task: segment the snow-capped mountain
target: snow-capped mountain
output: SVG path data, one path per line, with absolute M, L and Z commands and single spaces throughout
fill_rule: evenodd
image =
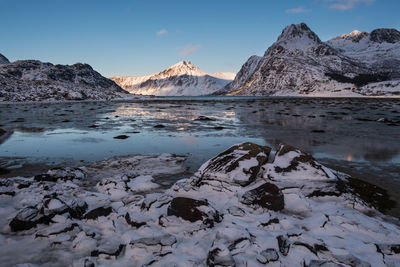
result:
M 131 93 L 147 95 L 168 96 L 194 96 L 211 94 L 222 88 L 228 83 L 234 79 L 235 74 L 227 72 L 220 72 L 213 74 L 207 74 L 189 61 L 182 61 L 157 74 L 142 76 L 115 76 L 110 78 L 123 88 Z
M 370 34 L 366 33 L 354 32 L 348 35 L 343 35 L 327 42 L 322 42 L 318 36 L 304 23 L 287 26 L 272 46 L 268 48 L 263 57 L 259 58 L 252 57 L 245 63 L 233 82 L 229 83 L 225 88 L 217 93 L 231 95 L 297 95 L 330 96 L 388 95 L 400 94 L 399 64 L 395 64 L 400 58 L 398 48 L 400 44 L 397 30 L 381 29 L 375 30 Z M 363 47 L 367 48 L 366 56 L 362 55 Z
M 8 59 L 3 55 L 0 53 L 0 64 L 5 64 L 10 63 Z
M 394 70 L 399 73 L 400 59 L 400 32 L 394 29 L 377 29 L 369 33 L 355 30 L 349 34 L 344 34 L 328 41 L 327 44 L 341 52 L 346 56 L 356 59 L 365 63 L 373 68 L 378 68 L 384 71 L 390 72 Z
M 72 65 L 55 65 L 34 60 L 24 60 L 0 65 L 0 101 L 52 101 L 75 100 L 107 100 L 130 97 L 132 96 L 121 88 L 114 82 L 104 77 L 93 69 L 90 65 L 79 63 Z

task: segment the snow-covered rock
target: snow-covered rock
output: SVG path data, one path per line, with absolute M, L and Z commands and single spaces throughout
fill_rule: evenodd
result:
M 0 101 L 53 101 L 76 100 L 108 100 L 120 98 L 129 98 L 131 96 L 114 82 L 104 77 L 86 64 L 77 63 L 73 65 L 55 65 L 34 60 L 24 60 L 0 65 Z
M 3 55 L 0 53 L 0 64 L 5 64 L 10 63 L 8 59 Z
M 39 180 L 19 177 L 0 179 L 1 192 L 14 192 L 0 195 L 0 257 L 4 266 L 24 264 L 83 266 L 256 266 L 268 263 L 274 266 L 398 266 L 400 262 L 400 229 L 394 218 L 386 217 L 376 209 L 384 210 L 392 205 L 385 192 L 374 186 L 329 169 L 319 163 L 309 155 L 287 145 L 280 145 L 276 152 L 272 153 L 271 148 L 249 143 L 244 143 L 232 147 L 206 162 L 193 176 L 176 182 L 171 188 L 154 190 L 152 186 L 146 188 L 143 184 L 152 184 L 164 175 L 175 175 L 186 171 L 181 163 L 183 158 L 171 154 L 126 156 L 108 159 L 85 167 L 53 170 L 46 173 L 54 179 Z
M 109 78 L 128 91 L 135 94 L 165 96 L 188 96 L 209 95 L 222 88 L 228 83 L 234 79 L 235 74 L 227 72 L 218 72 L 214 74 L 207 74 L 189 61 L 182 61 L 157 74 L 136 77 L 132 76 L 116 76 Z
M 263 57 L 256 60 L 252 57 L 245 63 L 233 82 L 229 83 L 226 87 L 216 94 L 235 95 L 278 95 L 299 96 L 303 95 L 314 96 L 352 96 L 375 95 L 400 95 L 400 69 L 398 68 L 400 60 L 400 33 L 393 29 L 377 29 L 370 33 L 355 31 L 349 34 L 342 35 L 327 42 L 322 42 L 316 34 L 304 23 L 299 24 L 287 26 L 272 46 L 268 48 Z

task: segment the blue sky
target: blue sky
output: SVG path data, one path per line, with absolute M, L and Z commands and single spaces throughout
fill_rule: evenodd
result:
M 355 30 L 370 31 L 376 28 L 393 28 L 400 29 L 400 0 L 254 0 L 174 1 L 85 0 L 76 1 L 70 0 L 0 0 L 0 52 L 12 61 L 20 59 L 35 59 L 56 64 L 72 64 L 78 62 L 87 63 L 107 77 L 114 75 L 140 75 L 158 72 L 181 60 L 189 60 L 207 72 L 228 71 L 237 72 L 245 61 L 253 54 L 262 55 L 265 51 L 276 39 L 284 27 L 290 24 L 304 22 L 324 40 Z

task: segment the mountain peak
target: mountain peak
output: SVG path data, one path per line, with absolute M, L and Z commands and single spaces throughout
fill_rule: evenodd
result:
M 0 53 L 0 64 L 6 64 L 11 62 L 4 56 Z
M 170 68 L 182 67 L 189 68 L 198 68 L 190 61 L 182 60 L 184 61 L 179 61 L 179 62 L 171 66 Z
M 317 35 L 304 23 L 298 24 L 292 24 L 284 28 L 281 34 L 278 38 L 276 42 L 266 51 L 265 55 L 270 54 L 282 53 L 284 51 L 305 51 L 317 46 L 323 44 Z
M 171 66 L 161 73 L 168 75 L 177 75 L 175 76 L 184 75 L 190 75 L 201 76 L 206 74 L 200 69 L 191 62 L 189 61 L 179 61 L 179 62 Z
M 321 42 L 318 36 L 304 23 L 300 23 L 298 24 L 292 24 L 284 28 L 284 29 L 279 37 L 278 36 L 278 41 L 286 40 L 290 40 L 290 41 L 298 39 L 309 39 L 316 43 L 321 43 Z

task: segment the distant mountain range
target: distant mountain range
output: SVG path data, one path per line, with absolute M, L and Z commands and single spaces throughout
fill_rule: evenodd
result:
M 220 72 L 213 74 L 206 73 L 189 61 L 182 61 L 157 74 L 142 76 L 116 76 L 109 78 L 112 80 L 124 89 L 134 94 L 165 96 L 195 96 L 212 94 L 221 89 L 235 78 L 235 74 L 228 72 Z
M 3 64 L 0 64 L 0 101 L 53 101 L 76 100 L 107 100 L 124 98 L 132 98 L 132 96 L 121 88 L 114 82 L 104 77 L 94 70 L 90 65 L 78 63 L 73 65 L 55 65 L 34 60 L 27 60 L 17 61 L 10 63 L 4 56 L 0 55 L 0 60 Z
M 108 79 L 99 74 L 90 65 L 78 63 L 71 66 L 65 65 L 55 65 L 34 60 L 26 60 L 11 62 L 0 53 L 0 101 L 44 101 L 85 100 L 107 100 L 132 98 L 132 94 L 164 96 L 234 95 L 266 96 L 400 96 L 400 32 L 395 29 L 375 29 L 371 33 L 356 31 L 341 35 L 324 43 L 305 23 L 287 26 L 274 44 L 268 48 L 263 56 L 251 56 L 236 75 L 230 72 L 206 73 L 189 61 L 182 61 L 157 74 L 142 76 L 115 76 Z
M 269 47 L 262 57 L 253 56 L 244 64 L 234 80 L 217 93 L 223 95 L 250 95 L 261 96 L 276 95 L 299 96 L 303 95 L 314 96 L 363 96 L 400 95 L 400 32 L 394 29 L 376 29 L 370 33 L 355 31 L 349 34 L 342 35 L 326 42 L 322 41 L 305 23 L 287 26 L 273 45 Z

